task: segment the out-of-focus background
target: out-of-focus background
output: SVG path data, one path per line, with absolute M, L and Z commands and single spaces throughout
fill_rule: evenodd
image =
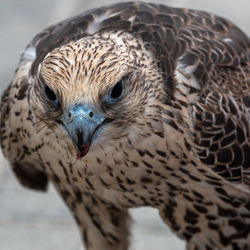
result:
M 48 193 L 41 193 L 28 190 L 20 186 L 9 169 L 6 161 L 0 156 L 0 250 L 53 250 L 57 249 L 72 250 L 82 250 L 81 241 L 77 228 L 67 209 L 52 187 L 51 186 Z M 0 0 L 0 93 L 12 79 L 13 74 L 18 62 L 20 54 L 26 45 L 33 36 L 48 25 L 91 8 L 119 1 L 111 0 L 31 0 Z M 161 221 L 157 215 L 157 211 L 147 208 L 141 209 L 132 209 L 132 215 L 135 222 L 132 229 L 131 245 L 131 249 L 136 250 L 173 250 L 180 250 L 184 249 L 184 243 L 175 237 Z M 178 7 L 185 7 L 206 10 L 220 15 L 230 19 L 242 28 L 246 33 L 250 35 L 250 0 L 244 0 L 231 1 L 225 0 L 211 0 L 207 1 L 197 0 L 151 0 L 151 2 L 156 2 Z

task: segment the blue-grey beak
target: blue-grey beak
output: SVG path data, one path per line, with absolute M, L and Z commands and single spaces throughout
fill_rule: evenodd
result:
M 91 144 L 96 137 L 98 129 L 101 127 L 105 120 L 101 113 L 93 109 L 92 107 L 81 104 L 77 104 L 68 108 L 64 115 L 61 119 L 68 133 L 69 134 L 74 145 L 78 151 L 77 158 L 80 158 L 87 154 Z

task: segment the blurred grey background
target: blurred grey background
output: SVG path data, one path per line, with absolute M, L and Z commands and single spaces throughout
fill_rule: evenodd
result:
M 77 229 L 67 209 L 51 186 L 49 192 L 44 194 L 25 189 L 19 185 L 9 169 L 6 161 L 0 156 L 0 250 L 50 250 L 55 249 L 74 250 L 78 250 L 82 249 L 81 242 Z M 0 93 L 8 85 L 11 80 L 19 59 L 20 54 L 26 45 L 33 36 L 48 25 L 91 8 L 119 1 L 111 0 L 26 0 L 0 0 Z M 184 249 L 184 243 L 175 237 L 161 221 L 157 215 L 157 211 L 147 208 L 141 209 L 132 209 L 132 215 L 135 222 L 132 229 L 131 245 L 131 249 L 136 250 L 173 250 L 179 250 Z M 184 7 L 200 9 L 215 13 L 230 19 L 250 35 L 250 0 L 245 0 L 230 1 L 226 0 L 211 0 L 207 1 L 197 0 L 161 0 L 156 1 L 152 0 L 149 2 L 156 2 L 178 7 Z

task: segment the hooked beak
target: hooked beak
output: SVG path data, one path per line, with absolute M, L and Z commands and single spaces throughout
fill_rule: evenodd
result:
M 102 127 L 107 123 L 107 119 L 104 118 L 100 112 L 96 111 L 89 106 L 85 106 L 81 104 L 77 104 L 70 107 L 65 113 L 61 120 L 78 152 L 77 155 L 77 159 L 79 159 L 86 155 L 91 145 L 94 140 L 98 135 Z

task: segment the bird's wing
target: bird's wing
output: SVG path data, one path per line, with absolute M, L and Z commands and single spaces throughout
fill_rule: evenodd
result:
M 201 19 L 200 24 L 195 20 L 180 33 L 180 41 L 184 40 L 185 36 L 187 36 L 191 44 L 181 56 L 177 59 L 176 70 L 183 76 L 184 84 L 190 90 L 186 94 L 191 95 L 196 93 L 198 97 L 194 103 L 189 103 L 189 111 L 192 127 L 191 127 L 193 147 L 201 161 L 212 169 L 216 173 L 232 183 L 241 183 L 250 185 L 250 40 L 244 33 L 231 23 L 221 18 L 210 15 L 210 18 Z M 201 13 L 196 19 L 198 20 L 207 14 Z
M 27 82 L 27 73 L 22 66 L 16 71 L 16 76 L 10 85 L 5 91 L 2 96 L 0 112 L 1 116 L 1 122 L 0 135 L 2 151 L 4 155 L 9 161 L 13 171 L 20 182 L 20 183 L 29 188 L 37 190 L 44 191 L 47 189 L 48 179 L 44 171 L 43 165 L 39 159 L 36 153 L 42 145 L 36 139 L 36 133 L 34 130 L 32 113 L 29 107 L 28 100 L 28 95 L 30 86 Z M 34 141 L 31 139 L 34 138 Z
M 1 146 L 4 156 L 8 159 L 12 169 L 20 183 L 29 188 L 42 191 L 46 191 L 48 184 L 48 178 L 44 170 L 43 164 L 37 154 L 38 150 L 43 147 L 36 135 L 37 134 L 34 128 L 33 114 L 29 104 L 30 94 L 30 89 L 33 82 L 33 76 L 30 74 L 33 63 L 37 58 L 36 51 L 36 47 L 39 43 L 49 32 L 54 27 L 49 27 L 49 28 L 38 34 L 28 45 L 21 55 L 20 62 L 17 69 L 16 69 L 14 78 L 2 95 L 0 111 L 0 117 L 1 121 L 0 126 L 0 136 Z
M 206 89 L 198 102 L 192 105 L 191 113 L 193 120 L 193 130 L 195 149 L 202 162 L 210 166 L 212 170 L 229 181 L 238 183 L 242 183 L 250 185 L 250 89 L 250 65 L 236 69 L 232 68 L 218 67 L 217 71 L 213 77 L 211 74 L 211 87 Z

